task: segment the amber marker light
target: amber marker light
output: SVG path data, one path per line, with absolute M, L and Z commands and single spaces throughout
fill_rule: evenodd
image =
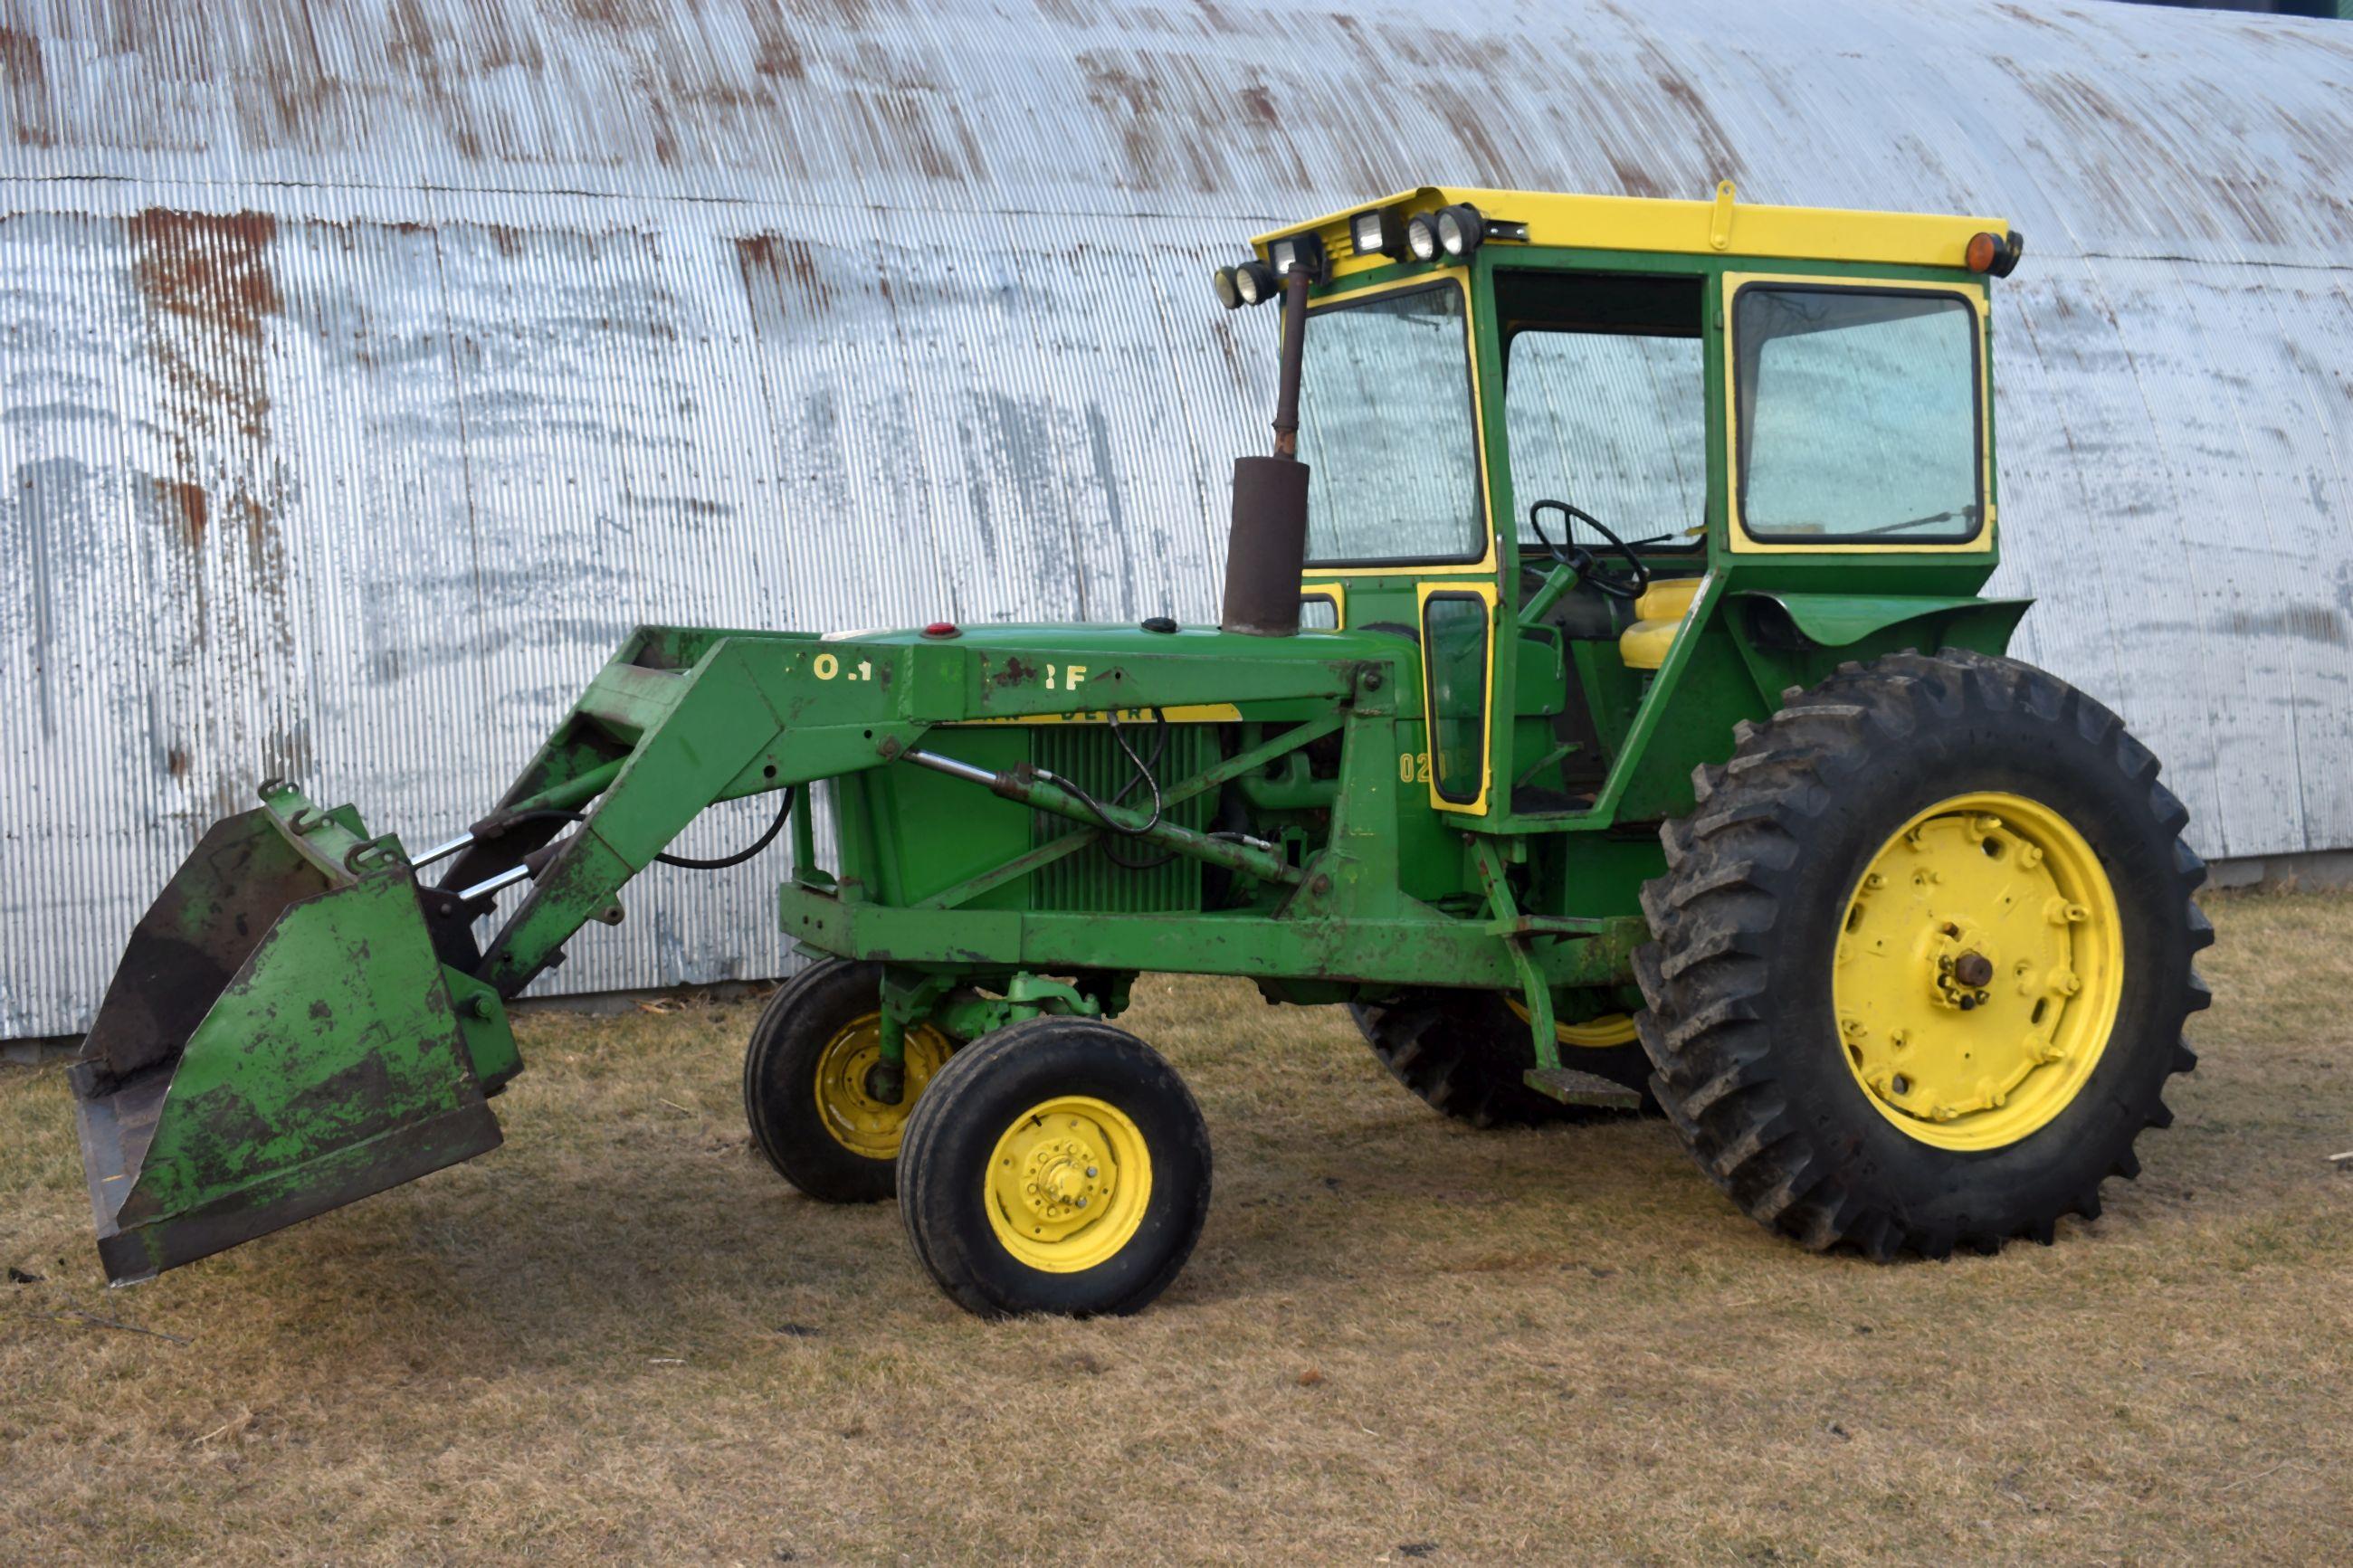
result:
M 2014 269 L 2023 251 L 2023 237 L 2013 229 L 2006 240 L 1988 231 L 1981 231 L 1972 236 L 1965 249 L 1965 264 L 1970 271 L 2006 279 Z

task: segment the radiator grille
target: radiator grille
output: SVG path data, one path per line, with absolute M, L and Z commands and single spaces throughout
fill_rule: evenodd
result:
M 1033 907 L 1040 910 L 1143 913 L 1197 910 L 1200 906 L 1201 863 L 1182 856 L 1146 870 L 1133 870 L 1113 862 L 1097 844 L 1042 868 L 1034 879 Z M 1033 728 L 1032 760 L 1107 803 L 1135 773 L 1107 724 L 1070 723 Z M 1165 787 L 1199 772 L 1215 755 L 1215 729 L 1206 725 L 1169 725 L 1166 754 L 1153 771 Z M 1170 807 L 1166 820 L 1198 830 L 1205 826 L 1215 791 Z M 1041 812 L 1033 816 L 1033 844 L 1043 845 L 1073 830 L 1074 823 Z M 1125 726 L 1129 742 L 1148 763 L 1159 740 L 1154 725 L 1140 721 Z M 1163 852 L 1146 844 L 1119 837 L 1112 842 L 1121 854 L 1132 860 L 1151 860 Z M 1150 793 L 1139 783 L 1122 804 L 1149 813 Z

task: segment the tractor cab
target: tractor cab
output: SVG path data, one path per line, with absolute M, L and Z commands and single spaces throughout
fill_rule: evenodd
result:
M 1647 742 L 1662 724 L 1711 733 L 1731 721 L 1694 694 L 1739 684 L 1744 650 L 1761 642 L 1836 664 L 1839 648 L 1904 619 L 2004 614 L 1973 596 L 1996 563 L 1986 284 L 2017 264 L 2022 242 L 2001 220 L 1742 205 L 1728 181 L 1706 202 L 1426 188 L 1260 237 L 1251 259 L 1217 274 L 1218 297 L 1236 309 L 1270 300 L 1303 277 L 1296 455 L 1307 469 L 1302 625 L 1392 631 L 1419 644 L 1430 740 L 1412 765 L 1434 808 L 1497 832 L 1556 831 L 1661 815 L 1676 801 L 1694 759 Z M 1857 569 L 1875 572 L 1882 623 L 1845 595 Z

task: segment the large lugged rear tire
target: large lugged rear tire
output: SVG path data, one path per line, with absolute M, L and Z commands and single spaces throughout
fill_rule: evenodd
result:
M 1476 1128 L 1525 1127 L 1592 1116 L 1591 1110 L 1568 1106 L 1525 1085 L 1525 1074 L 1536 1065 L 1530 1025 L 1510 1000 L 1494 992 L 1427 988 L 1384 1004 L 1350 1004 L 1350 1012 L 1361 1033 L 1391 1075 L 1434 1109 Z M 1585 1038 L 1563 1037 L 1562 1064 L 1645 1091 L 1651 1068 L 1643 1049 L 1628 1036 L 1619 1044 L 1592 1044 Z M 1571 1026 L 1560 1031 L 1564 1037 L 1619 1037 L 1606 1019 L 1590 1026 Z
M 1173 1068 L 1140 1039 L 1099 1019 L 1048 1016 L 1016 1024 L 982 1037 L 946 1063 L 909 1118 L 900 1155 L 902 1215 L 914 1256 L 953 1300 L 976 1314 L 1126 1314 L 1148 1305 L 1172 1282 L 1192 1251 L 1207 1213 L 1211 1181 L 1208 1133 L 1198 1108 Z
M 2168 1125 L 2165 1081 L 2195 1063 L 2181 1036 L 2186 1016 L 2210 1000 L 2191 964 L 2212 933 L 2191 897 L 2206 872 L 2179 837 L 2189 814 L 2158 781 L 2158 763 L 2109 710 L 2045 672 L 2007 658 L 1947 648 L 1849 665 L 1812 690 L 1791 689 L 1771 720 L 1740 726 L 1730 763 L 1698 770 L 1696 810 L 1662 830 L 1670 870 L 1643 893 L 1655 940 L 1635 957 L 1648 1007 L 1637 1021 L 1657 1097 L 1703 1170 L 1755 1219 L 1818 1250 L 1850 1243 L 1873 1258 L 1993 1249 L 2016 1236 L 2048 1242 L 2061 1215 L 2097 1216 L 2101 1182 L 2138 1173 L 2133 1144 L 2144 1127 Z

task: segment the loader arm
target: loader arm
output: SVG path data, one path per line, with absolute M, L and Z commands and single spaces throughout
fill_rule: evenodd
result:
M 1398 657 L 1386 639 L 1328 637 L 1307 656 L 1265 659 L 1262 641 L 1207 634 L 1166 637 L 1138 633 L 1126 651 L 1094 627 L 1065 655 L 1068 628 L 1011 628 L 987 641 L 928 641 L 908 633 L 834 641 L 810 635 L 642 627 L 592 682 L 424 902 L 449 961 L 452 931 L 469 927 L 489 906 L 467 891 L 528 875 L 531 889 L 469 970 L 508 998 L 560 959 L 564 944 L 586 922 L 620 919 L 617 895 L 710 805 L 877 768 L 905 758 L 934 724 L 1068 714 L 1124 707 L 1182 708 L 1236 698 L 1298 701 L 1306 716 L 1351 693 L 1359 672 Z M 1048 784 L 1019 784 L 1038 809 L 1086 818 Z M 1247 862 L 1228 846 L 1175 844 L 1179 851 Z M 559 801 L 581 806 L 577 829 L 555 837 L 567 823 L 546 805 Z M 1237 669 L 1235 641 L 1262 657 Z
M 529 873 L 530 890 L 488 945 L 473 973 L 505 996 L 513 996 L 562 956 L 563 944 L 590 920 L 618 921 L 617 893 L 712 803 L 792 787 L 886 763 L 925 728 L 865 696 L 813 698 L 801 678 L 825 647 L 814 636 L 736 633 L 711 640 L 674 628 L 643 628 L 606 666 L 497 808 L 473 829 L 474 841 L 441 879 L 439 913 L 470 921 L 484 904 L 458 895 L 518 873 Z M 543 803 L 561 799 L 574 784 L 587 791 L 577 828 L 550 845 L 565 823 Z M 899 680 L 862 682 L 886 694 Z

